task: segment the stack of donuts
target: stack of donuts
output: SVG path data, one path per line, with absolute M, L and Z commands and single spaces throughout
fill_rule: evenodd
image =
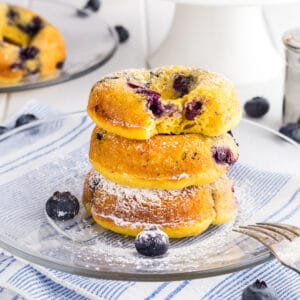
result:
M 236 93 L 230 82 L 220 75 L 192 67 L 176 66 L 166 66 L 150 70 L 128 70 L 108 75 L 94 85 L 90 94 L 88 106 L 88 113 L 96 125 L 92 133 L 90 147 L 89 158 L 93 168 L 86 176 L 82 200 L 85 207 L 97 223 L 106 228 L 121 234 L 135 236 L 145 228 L 151 226 L 157 226 L 172 238 L 178 238 L 196 235 L 204 231 L 212 224 L 222 224 L 231 220 L 235 215 L 237 208 L 233 184 L 226 174 L 227 170 L 238 160 L 238 147 L 230 131 L 240 120 L 240 109 Z

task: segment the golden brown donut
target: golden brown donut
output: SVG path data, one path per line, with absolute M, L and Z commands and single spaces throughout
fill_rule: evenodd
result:
M 27 75 L 38 74 L 43 76 L 51 74 L 61 69 L 65 60 L 66 52 L 64 39 L 58 30 L 44 19 L 35 13 L 27 9 L 12 5 L 2 3 L 0 6 L 0 82 L 12 83 L 19 81 Z
M 136 70 L 127 70 L 108 75 L 94 85 L 91 91 L 87 110 L 90 116 L 98 126 L 108 131 L 127 138 L 145 140 L 157 134 L 168 134 L 199 133 L 209 136 L 218 136 L 224 134 L 238 124 L 241 114 L 237 96 L 232 84 L 219 74 L 208 72 L 195 67 L 173 66 L 166 66 L 149 70 L 140 69 Z
M 153 225 L 157 226 L 172 238 L 178 238 L 196 235 L 206 230 L 210 224 L 222 224 L 229 221 L 234 217 L 237 207 L 232 187 L 232 183 L 227 176 L 220 177 L 215 184 L 208 185 L 201 187 L 192 186 L 181 190 L 163 190 L 130 188 L 113 183 L 106 179 L 97 172 L 93 170 L 87 174 L 84 185 L 82 201 L 88 212 L 91 213 L 95 221 L 100 225 L 115 232 L 127 235 L 135 236 L 146 227 Z
M 148 140 L 139 140 L 127 139 L 95 127 L 91 137 L 89 157 L 91 163 L 95 169 L 108 179 L 117 183 L 133 187 L 144 188 L 171 189 L 180 189 L 192 185 L 203 185 L 214 182 L 221 176 L 226 173 L 229 168 L 238 158 L 238 148 L 233 138 L 229 133 L 218 137 L 206 137 L 199 134 L 167 135 L 156 135 Z

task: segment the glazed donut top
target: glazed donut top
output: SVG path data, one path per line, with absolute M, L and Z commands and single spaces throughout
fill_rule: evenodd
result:
M 38 73 L 42 75 L 47 75 L 57 70 L 62 68 L 65 58 L 65 44 L 62 36 L 57 29 L 39 15 L 25 8 L 7 4 L 0 3 L 0 67 L 0 77 L 5 79 L 6 74 L 11 81 L 20 80 L 22 76 Z
M 216 136 L 221 135 L 235 127 L 240 120 L 241 114 L 237 96 L 232 84 L 219 74 L 208 72 L 195 67 L 173 66 L 165 66 L 150 70 L 130 70 L 118 72 L 105 77 L 94 85 L 90 94 L 88 106 L 88 113 L 96 124 L 108 131 L 127 138 L 145 140 L 156 134 L 168 134 L 199 133 L 209 136 Z

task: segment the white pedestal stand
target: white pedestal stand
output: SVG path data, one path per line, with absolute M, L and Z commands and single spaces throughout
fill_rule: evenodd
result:
M 176 3 L 175 11 L 173 21 L 168 34 L 166 38 L 155 52 L 149 55 L 147 62 L 150 67 L 154 67 L 162 65 L 174 64 L 191 65 L 222 73 L 236 84 L 245 84 L 264 81 L 272 78 L 277 75 L 282 70 L 283 60 L 276 51 L 268 33 L 263 17 L 261 8 L 257 6 L 203 6 L 195 4 Z

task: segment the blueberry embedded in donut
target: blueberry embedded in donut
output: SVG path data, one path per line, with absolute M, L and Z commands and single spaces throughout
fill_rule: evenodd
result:
M 29 35 L 31 38 L 35 36 L 42 28 L 43 27 L 43 23 L 41 18 L 37 16 L 34 16 L 31 21 L 28 25 L 24 25 L 18 24 L 17 27 L 22 31 Z
M 181 98 L 182 97 L 189 93 L 189 89 L 194 80 L 194 78 L 192 75 L 184 76 L 186 75 L 176 74 L 174 78 L 173 87 L 173 89 L 179 93 Z
M 164 112 L 164 108 L 160 100 L 160 94 L 156 92 L 141 86 L 131 83 L 127 83 L 130 88 L 134 89 L 134 90 L 137 94 L 141 94 L 145 95 L 147 103 L 147 108 L 151 110 L 154 116 L 159 118 L 160 117 L 162 116 Z
M 237 160 L 234 156 L 233 152 L 228 148 L 216 146 L 215 145 L 212 149 L 212 155 L 217 164 L 224 164 L 233 165 L 236 161 Z
M 99 139 L 99 141 L 103 139 L 103 134 L 102 134 L 98 132 L 97 131 L 96 137 L 98 141 Z
M 173 116 L 174 114 L 178 112 L 178 110 L 175 105 L 169 104 L 167 104 L 163 106 L 164 110 L 164 114 L 169 117 Z
M 191 102 L 186 104 L 185 117 L 188 120 L 194 120 L 197 116 L 201 114 L 202 110 L 203 104 L 201 100 L 194 100 Z
M 8 24 L 9 22 L 10 26 L 19 16 L 19 13 L 11 8 L 7 11 Z
M 28 60 L 33 59 L 38 55 L 39 51 L 40 50 L 36 47 L 32 46 L 28 47 L 24 47 L 20 49 L 19 58 L 20 56 L 21 61 L 24 61 Z
M 94 192 L 100 183 L 101 182 L 101 178 L 99 174 L 95 173 L 93 173 L 89 178 L 88 182 L 89 190 L 93 192 Z
M 10 69 L 13 70 L 22 70 L 23 68 L 22 64 L 20 63 L 14 63 L 10 65 Z

